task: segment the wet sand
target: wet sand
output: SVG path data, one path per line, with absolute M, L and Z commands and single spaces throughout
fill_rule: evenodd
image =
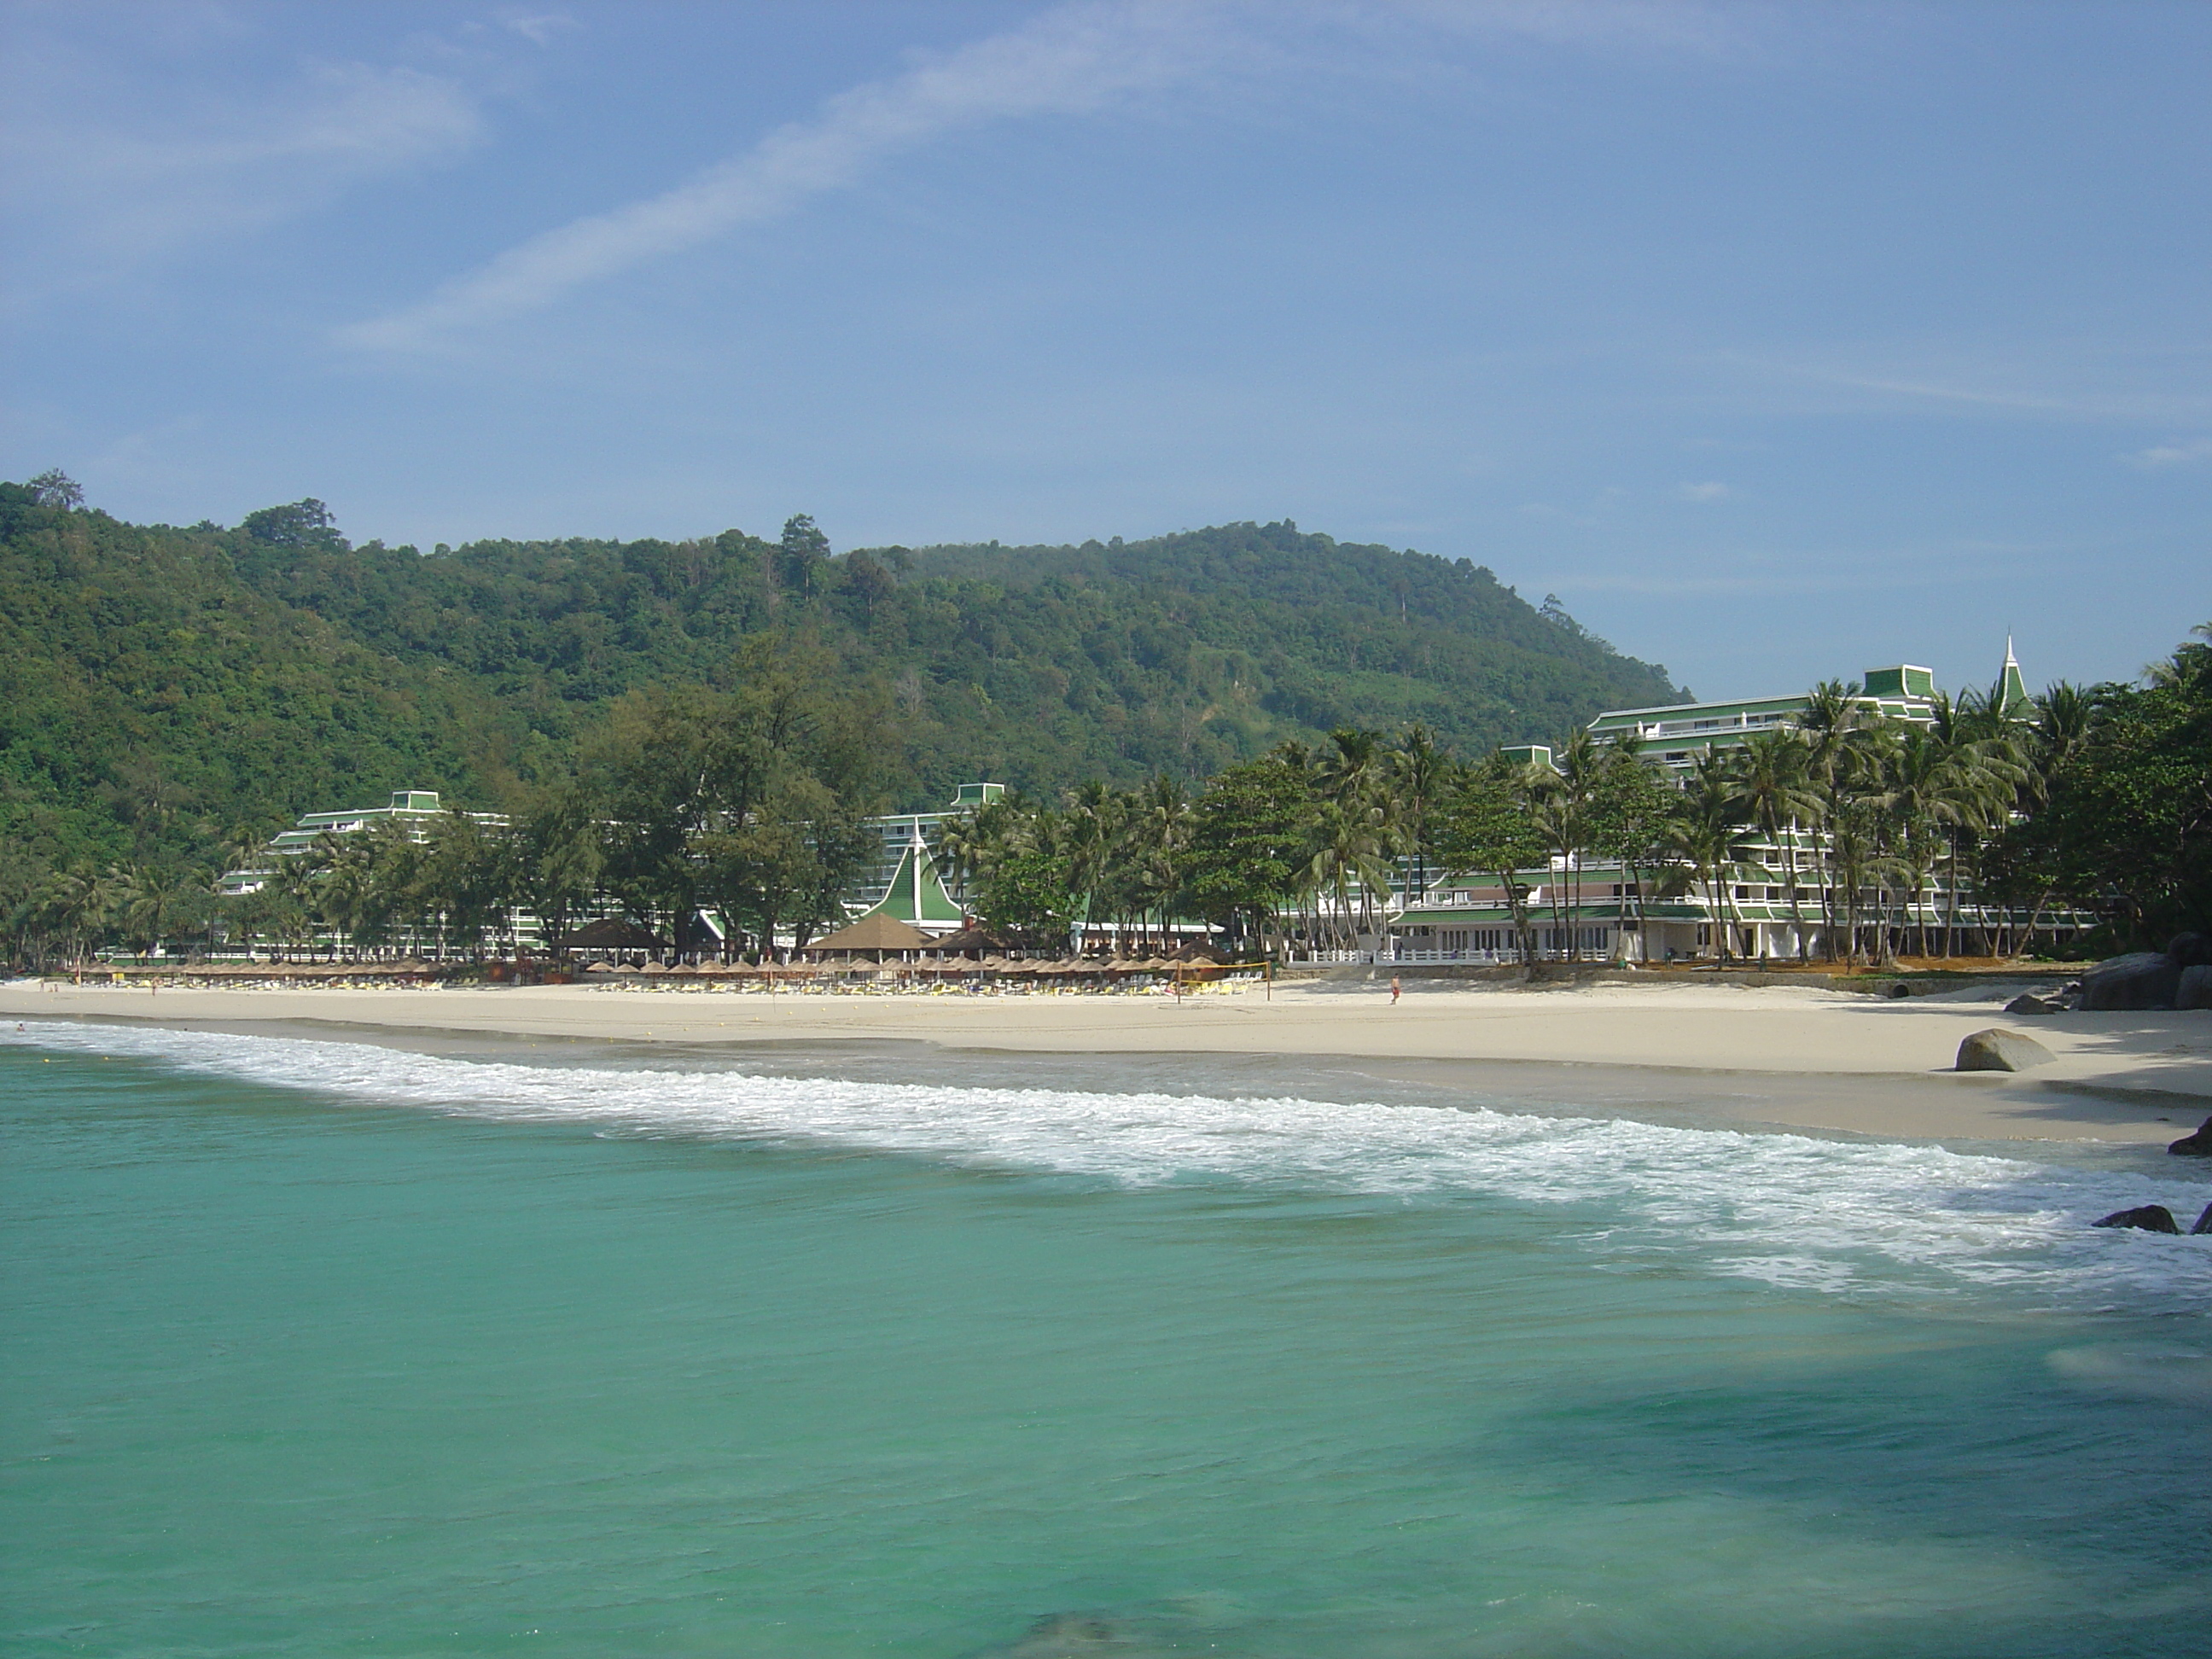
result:
M 167 1025 L 429 1045 L 434 1038 L 649 1044 L 741 1053 L 747 1045 L 925 1043 L 946 1051 L 1172 1056 L 1249 1057 L 1272 1093 L 1307 1060 L 1335 1079 L 1365 1075 L 1425 1088 L 1488 1092 L 1670 1118 L 1691 1117 L 1906 1139 L 2055 1139 L 2140 1144 L 2174 1139 L 2212 1112 L 2212 1012 L 2003 1016 L 2002 988 L 1893 1002 L 1824 989 L 1681 985 L 1476 990 L 1413 981 L 1394 1008 L 1384 981 L 1326 982 L 1208 991 L 1182 1001 L 1152 996 L 744 994 L 573 987 L 407 990 L 291 988 L 226 990 L 69 988 L 21 981 L 0 986 L 0 1018 L 125 1019 Z M 1952 1072 L 1960 1039 L 1995 1024 L 2028 1032 L 2057 1055 L 2052 1065 L 2018 1075 Z

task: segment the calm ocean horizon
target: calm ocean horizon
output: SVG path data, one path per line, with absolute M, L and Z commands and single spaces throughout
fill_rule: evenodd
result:
M 1905 1143 L 1746 1132 L 1322 1078 L 1295 1090 L 1236 1060 L 790 1052 L 787 1054 L 418 1053 L 356 1043 L 43 1022 L 0 1034 L 5 1246 L 0 1649 L 11 1655 L 1050 1656 L 2161 1656 L 2199 1653 L 2212 1621 L 2212 1471 L 2200 1444 L 2212 1394 L 2212 1240 L 2096 1231 L 2096 1215 L 2150 1200 L 2194 1217 L 2212 1175 L 2153 1149 Z

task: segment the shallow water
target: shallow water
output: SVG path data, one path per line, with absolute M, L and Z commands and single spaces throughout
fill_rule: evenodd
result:
M 2201 1650 L 2212 1485 L 2200 1437 L 2212 1394 L 2212 1241 L 2094 1231 L 2087 1220 L 2147 1200 L 2193 1217 L 2212 1185 L 2162 1153 L 1955 1149 L 1727 1132 L 1338 1086 L 1242 1092 L 1236 1062 L 931 1060 L 859 1051 L 750 1058 L 460 1058 L 344 1044 L 58 1024 L 0 1034 L 6 1173 L 0 1649 L 12 1654 L 1124 1655 L 2165 1655 Z

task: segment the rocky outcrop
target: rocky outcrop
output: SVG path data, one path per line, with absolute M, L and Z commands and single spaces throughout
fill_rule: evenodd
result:
M 2106 1229 L 2138 1230 L 2158 1233 L 2179 1235 L 2181 1231 L 2170 1211 L 2162 1206 L 2152 1204 L 2118 1212 L 2092 1224 L 2094 1227 Z
M 2172 1008 L 2182 971 L 2181 967 L 2163 952 L 2137 952 L 2106 960 L 2084 975 L 2080 1007 L 2086 1012 L 2134 1012 Z
M 2052 1062 L 2056 1056 L 2044 1045 L 2025 1034 L 2000 1028 L 1990 1028 L 1970 1035 L 1960 1043 L 1954 1066 L 1960 1072 L 2021 1072 Z
M 2078 1006 L 2087 1012 L 2128 1012 L 2212 1006 L 2212 937 L 2192 932 L 2176 935 L 2163 951 L 2131 953 L 2102 962 L 2082 976 Z
M 2067 1012 L 2067 1005 L 2062 1000 L 2030 993 L 2018 996 L 2006 1005 L 2002 1012 L 2014 1016 L 2044 1016 Z
M 2212 1157 L 2212 1118 L 2209 1118 L 2195 1133 L 2169 1144 L 2168 1152 L 2173 1155 Z
M 2191 1236 L 2201 1236 L 2212 1235 L 2212 1204 L 2208 1204 L 2191 1230 Z
M 2212 1009 L 2212 964 L 2191 964 L 2181 970 L 2174 1001 L 2176 1009 Z

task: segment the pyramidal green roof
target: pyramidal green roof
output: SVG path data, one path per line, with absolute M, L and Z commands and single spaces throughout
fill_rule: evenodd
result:
M 2001 712 L 2012 715 L 2022 715 L 2029 711 L 2033 701 L 2026 686 L 2023 675 L 2014 656 L 2012 640 L 2008 635 L 1998 690 L 1998 696 Z
M 946 891 L 928 849 L 910 845 L 905 850 L 884 898 L 866 915 L 887 916 L 912 924 L 958 927 L 966 920 L 963 911 Z

